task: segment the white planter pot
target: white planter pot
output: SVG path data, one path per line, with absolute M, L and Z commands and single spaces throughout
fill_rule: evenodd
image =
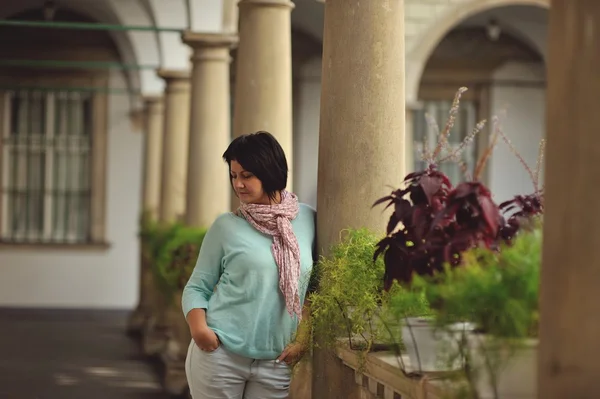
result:
M 469 334 L 467 343 L 474 374 L 473 382 L 479 395 L 480 399 L 537 399 L 537 369 L 538 339 L 527 339 L 516 341 L 510 341 L 503 339 L 497 339 L 483 334 Z
M 431 372 L 440 371 L 447 371 L 460 369 L 464 366 L 464 361 L 463 357 L 459 355 L 459 343 L 462 337 L 474 329 L 470 323 L 456 323 L 449 326 L 442 330 L 435 327 L 432 323 L 431 319 L 423 317 L 413 317 L 405 320 L 402 329 L 402 340 L 410 360 L 410 370 L 415 371 Z

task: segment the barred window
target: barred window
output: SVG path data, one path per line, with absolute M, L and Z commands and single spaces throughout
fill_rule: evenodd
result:
M 423 170 L 426 166 L 422 158 L 425 140 L 431 152 L 438 141 L 436 132 L 430 128 L 425 115 L 427 114 L 436 121 L 439 127 L 440 131 L 442 131 L 448 118 L 450 110 L 452 106 L 452 101 L 426 101 L 421 109 L 413 110 L 414 158 L 414 166 L 415 170 Z M 475 102 L 462 100 L 454 126 L 448 138 L 449 146 L 452 149 L 456 149 L 465 138 L 472 132 L 476 125 L 477 121 L 477 110 Z M 464 180 L 460 167 L 454 162 L 443 162 L 438 168 L 449 177 L 453 184 Z M 477 150 L 476 139 L 462 151 L 461 157 L 466 164 L 469 171 L 473 171 L 477 156 Z
M 1 188 L 2 220 L 1 241 L 11 243 L 87 243 L 91 241 L 91 178 L 93 134 L 92 109 L 92 93 L 71 91 L 17 90 L 4 93 L 4 125 L 2 131 L 2 184 Z

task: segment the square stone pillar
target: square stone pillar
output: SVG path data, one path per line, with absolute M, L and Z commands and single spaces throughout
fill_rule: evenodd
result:
M 543 399 L 600 398 L 600 312 L 598 303 L 600 280 L 600 210 L 597 205 L 600 194 L 600 138 L 598 134 L 600 117 L 600 2 L 596 0 L 553 0 L 550 11 L 547 107 L 547 131 L 546 176 L 543 257 L 541 276 L 541 313 L 538 397 Z
M 231 188 L 228 178 L 227 166 L 221 158 L 230 141 L 231 133 L 230 119 L 230 50 L 237 42 L 237 37 L 233 35 L 185 32 L 182 37 L 183 41 L 192 48 L 191 110 L 189 132 L 189 151 L 187 180 L 186 223 L 192 226 L 209 227 L 218 215 L 229 210 Z
M 159 219 L 164 222 L 171 222 L 182 219 L 185 214 L 188 152 L 190 106 L 190 76 L 189 71 L 159 70 L 158 75 L 165 80 L 163 144 L 163 159 L 161 175 L 162 186 Z

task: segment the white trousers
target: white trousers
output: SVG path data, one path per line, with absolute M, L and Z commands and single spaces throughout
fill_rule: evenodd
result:
M 291 376 L 291 368 L 283 362 L 277 363 L 273 360 L 259 360 L 242 357 L 227 351 L 222 345 L 213 352 L 205 352 L 199 349 L 193 340 L 189 345 L 185 366 L 186 374 L 191 395 L 193 399 L 288 399 Z

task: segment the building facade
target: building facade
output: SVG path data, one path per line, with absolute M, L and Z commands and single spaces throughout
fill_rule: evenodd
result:
M 466 86 L 462 110 L 450 140 L 453 145 L 469 134 L 479 120 L 500 115 L 503 129 L 528 164 L 535 165 L 540 138 L 544 138 L 548 0 L 406 0 L 397 27 L 387 27 L 404 51 L 391 54 L 386 47 L 364 48 L 356 65 L 367 70 L 378 67 L 377 60 L 398 60 L 398 69 L 389 71 L 401 96 L 389 103 L 386 92 L 368 94 L 373 98 L 331 97 L 339 86 L 323 83 L 330 63 L 322 57 L 349 56 L 353 39 L 360 49 L 360 31 L 342 39 L 331 27 L 344 19 L 324 15 L 324 4 L 315 0 L 242 0 L 239 5 L 233 0 L 65 0 L 53 3 L 25 0 L 0 5 L 0 126 L 1 130 L 0 155 L 0 306 L 25 307 L 135 308 L 139 294 L 139 219 L 145 210 L 164 220 L 183 219 L 192 224 L 208 225 L 217 213 L 230 209 L 230 197 L 226 167 L 219 157 L 232 136 L 261 129 L 272 131 L 284 145 L 291 161 L 292 186 L 303 201 L 319 208 L 324 196 L 345 190 L 320 188 L 317 179 L 324 169 L 333 171 L 319 182 L 334 187 L 357 176 L 377 175 L 375 184 L 398 185 L 403 172 L 418 167 L 423 146 L 436 137 L 425 121 L 425 112 L 443 124 L 456 89 Z M 484 177 L 499 201 L 532 189 L 530 178 L 506 145 L 499 144 Z M 371 130 L 340 132 L 338 109 L 359 111 L 374 106 L 390 111 L 397 132 Z M 378 151 L 391 143 L 396 147 L 386 149 L 397 156 L 394 167 L 370 165 L 349 158 L 353 154 L 363 154 L 371 162 L 379 162 Z M 485 133 L 464 152 L 466 164 L 472 164 L 487 144 Z M 340 53 L 322 48 L 324 36 L 339 40 Z M 319 140 L 332 155 L 332 162 L 319 165 Z M 371 189 L 355 191 L 368 204 L 375 198 Z M 459 180 L 459 171 L 449 169 L 448 173 Z M 331 132 L 325 142 L 318 132 Z M 350 80 L 343 84 L 371 85 Z

